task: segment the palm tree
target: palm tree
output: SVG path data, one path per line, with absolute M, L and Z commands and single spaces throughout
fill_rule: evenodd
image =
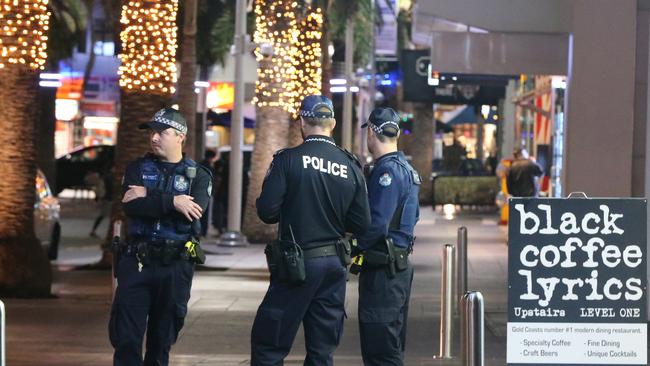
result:
M 413 130 L 408 144 L 404 144 L 405 152 L 413 157 L 412 164 L 422 177 L 424 183 L 420 186 L 419 199 L 421 204 L 431 204 L 433 195 L 433 185 L 428 184 L 432 168 L 434 126 L 435 122 L 431 103 L 416 102 L 411 104 L 414 116 L 413 126 Z M 400 50 L 411 47 L 411 24 L 412 6 L 407 9 L 401 9 L 397 18 L 398 30 L 398 49 Z
M 292 117 L 290 124 L 288 146 L 297 146 L 303 142 L 300 121 L 297 114 L 301 101 L 306 95 L 321 94 L 322 74 L 322 45 L 323 13 L 321 9 L 310 6 L 305 6 L 297 12 L 297 23 L 292 32 L 291 46 L 295 48 L 293 60 L 293 64 L 295 69 L 290 87 L 292 91 L 293 104 Z
M 18 296 L 25 297 L 46 296 L 50 294 L 51 276 L 49 262 L 34 233 L 33 220 L 33 210 L 35 199 L 34 181 L 36 173 L 35 156 L 35 140 L 34 136 L 36 113 L 34 106 L 36 102 L 39 72 L 45 64 L 49 14 L 44 0 L 5 3 L 0 10 L 0 16 L 3 26 L 0 30 L 0 107 L 4 114 L 0 121 L 0 129 L 11 144 L 4 144 L 0 160 L 0 254 L 0 296 Z
M 196 160 L 200 160 L 204 152 L 198 151 L 196 142 L 197 136 L 197 120 L 196 115 L 197 97 L 195 91 L 194 82 L 196 78 L 197 71 L 196 48 L 197 24 L 197 0 L 183 0 L 182 13 L 183 24 L 181 33 L 180 72 L 178 83 L 178 102 L 180 111 L 187 119 L 188 128 L 184 150 L 191 157 Z
M 272 47 L 274 53 L 262 55 L 260 48 L 256 52 L 258 63 L 258 76 L 255 99 L 256 109 L 255 143 L 251 163 L 250 177 L 242 229 L 250 241 L 266 241 L 274 236 L 274 227 L 262 223 L 256 215 L 255 202 L 260 193 L 265 174 L 276 151 L 287 146 L 288 140 L 290 111 L 294 107 L 290 88 L 291 76 L 294 72 L 291 44 L 292 28 L 296 26 L 295 3 L 291 0 L 255 0 L 254 7 L 256 17 L 255 42 L 266 48 Z

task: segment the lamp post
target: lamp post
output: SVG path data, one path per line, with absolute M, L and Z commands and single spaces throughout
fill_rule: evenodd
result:
M 243 60 L 248 44 L 246 32 L 246 0 L 236 0 L 236 12 L 234 46 L 235 70 L 235 96 L 232 116 L 230 141 L 231 147 L 229 177 L 229 195 L 227 231 L 221 235 L 218 241 L 218 245 L 231 247 L 248 246 L 247 238 L 241 233 L 242 195 L 242 183 L 243 161 L 242 149 L 243 137 L 243 105 L 245 101 L 244 95 Z

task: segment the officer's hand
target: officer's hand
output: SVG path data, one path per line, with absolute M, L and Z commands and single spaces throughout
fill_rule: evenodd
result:
M 131 185 L 129 185 L 129 189 L 124 195 L 122 201 L 122 203 L 126 203 L 135 199 L 140 198 L 146 197 L 147 192 L 145 187 L 141 186 Z
M 198 204 L 193 201 L 195 199 L 191 196 L 187 195 L 178 195 L 174 196 L 173 203 L 175 209 L 186 217 L 189 221 L 193 221 L 195 219 L 200 219 L 202 215 L 202 209 Z

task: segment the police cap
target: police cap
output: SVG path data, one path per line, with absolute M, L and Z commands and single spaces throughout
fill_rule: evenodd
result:
M 378 107 L 372 111 L 368 119 L 368 121 L 361 126 L 362 128 L 369 127 L 376 133 L 389 137 L 393 137 L 397 136 L 400 129 L 399 125 L 400 117 L 396 111 L 388 107 Z
M 172 128 L 182 133 L 187 133 L 188 127 L 185 119 L 178 110 L 170 107 L 166 107 L 158 111 L 149 122 L 140 124 L 138 129 L 153 129 L 159 131 L 164 130 L 168 128 Z

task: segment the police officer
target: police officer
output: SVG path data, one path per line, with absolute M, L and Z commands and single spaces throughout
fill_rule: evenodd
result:
M 345 232 L 362 233 L 367 229 L 370 220 L 365 181 L 359 164 L 353 155 L 338 147 L 330 136 L 335 124 L 333 104 L 329 99 L 322 96 L 312 95 L 304 98 L 299 109 L 304 143 L 296 147 L 279 151 L 275 154 L 264 182 L 261 194 L 256 202 L 258 217 L 267 224 L 279 223 L 279 235 L 281 239 L 295 241 L 302 250 L 306 277 L 303 283 L 292 284 L 282 280 L 272 272 L 268 290 L 259 308 L 252 328 L 251 343 L 252 352 L 251 366 L 280 365 L 289 352 L 301 322 L 303 323 L 307 355 L 304 364 L 316 366 L 333 364 L 333 353 L 338 345 L 343 328 L 346 275 L 346 268 L 339 255 Z
M 405 344 L 406 326 L 413 271 L 407 256 L 411 253 L 414 240 L 414 227 L 419 217 L 418 193 L 421 182 L 419 175 L 407 161 L 403 153 L 397 150 L 397 142 L 399 135 L 399 116 L 392 108 L 378 108 L 373 110 L 368 120 L 362 127 L 368 127 L 367 145 L 376 163 L 367 177 L 369 200 L 372 218 L 370 227 L 366 233 L 358 237 L 358 247 L 355 251 L 363 252 L 363 259 L 359 281 L 359 302 L 358 306 L 361 346 L 364 365 L 402 365 Z
M 211 191 L 211 177 L 210 172 L 183 155 L 182 148 L 187 130 L 186 121 L 176 109 L 164 108 L 155 114 L 150 122 L 140 125 L 140 129 L 149 129 L 152 152 L 129 164 L 126 169 L 122 185 L 123 199 L 123 210 L 127 219 L 127 242 L 119 250 L 116 271 L 118 282 L 109 325 L 110 340 L 114 348 L 114 365 L 143 365 L 142 350 L 143 338 L 146 330 L 147 340 L 144 365 L 168 365 L 169 352 L 183 325 L 187 310 L 194 267 L 185 247 L 193 236 L 198 236 L 200 229 L 199 220 L 208 204 Z

